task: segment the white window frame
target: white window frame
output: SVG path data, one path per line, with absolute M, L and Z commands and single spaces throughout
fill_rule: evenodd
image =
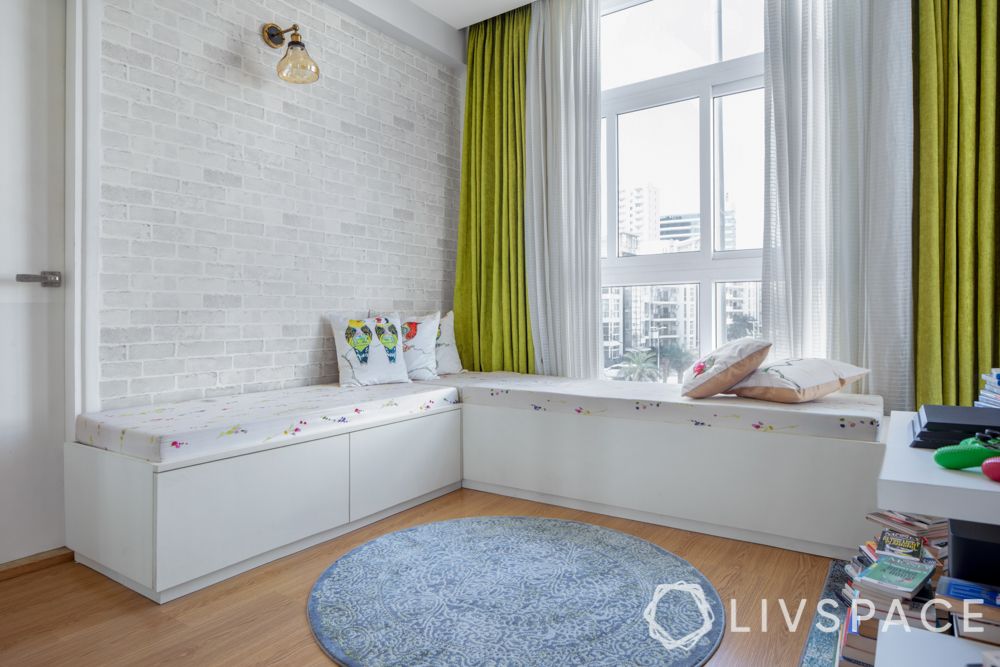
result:
M 602 288 L 647 285 L 698 284 L 697 335 L 701 354 L 715 348 L 720 332 L 717 327 L 726 327 L 717 315 L 723 310 L 716 297 L 718 283 L 761 280 L 762 253 L 760 249 L 715 251 L 716 207 L 714 192 L 714 170 L 720 166 L 715 151 L 714 98 L 763 88 L 764 54 L 757 53 L 603 91 L 602 96 L 602 117 L 606 119 L 605 149 L 608 162 L 605 166 L 607 257 L 601 260 Z M 699 99 L 700 139 L 700 216 L 701 246 L 699 251 L 618 257 L 618 177 L 617 168 L 618 136 L 617 119 L 618 115 L 692 99 Z M 605 0 L 603 14 L 625 9 L 649 0 Z

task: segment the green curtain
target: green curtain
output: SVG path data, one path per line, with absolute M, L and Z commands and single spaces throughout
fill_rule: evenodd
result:
M 999 365 L 1000 317 L 998 313 L 997 267 L 998 253 L 996 182 L 997 134 L 997 0 L 920 0 L 915 2 L 916 133 L 915 270 L 915 320 L 916 404 L 971 404 L 981 384 L 979 374 Z
M 454 300 L 456 342 L 465 368 L 477 371 L 503 370 L 534 373 L 534 358 L 526 287 L 524 237 L 524 128 L 526 64 L 530 19 L 530 5 L 469 27 L 468 39 L 466 104 L 464 125 L 458 246 Z

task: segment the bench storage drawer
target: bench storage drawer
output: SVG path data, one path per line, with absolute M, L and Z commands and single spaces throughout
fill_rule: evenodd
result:
M 350 454 L 351 483 L 350 520 L 356 521 L 408 500 L 461 481 L 462 477 L 461 454 L 461 411 L 455 410 L 409 421 L 351 433 Z
M 451 405 L 420 416 L 374 424 L 370 421 L 346 433 L 183 465 L 157 463 L 79 443 L 65 444 L 67 545 L 74 550 L 76 560 L 156 601 L 165 602 L 340 535 L 461 487 L 461 410 Z
M 255 556 L 347 523 L 349 491 L 349 434 L 333 437 L 155 474 L 157 491 L 156 524 L 156 585 L 161 591 Z

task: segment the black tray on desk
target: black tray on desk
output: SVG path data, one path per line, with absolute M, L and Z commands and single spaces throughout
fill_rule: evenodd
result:
M 928 405 L 922 405 L 918 413 L 920 430 L 927 431 L 975 434 L 988 428 L 995 429 L 1000 429 L 1000 410 L 969 407 Z

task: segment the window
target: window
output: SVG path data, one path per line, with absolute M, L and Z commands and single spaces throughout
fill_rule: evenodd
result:
M 695 357 L 730 339 L 759 334 L 761 253 L 764 212 L 763 0 L 717 0 L 708 3 L 679 0 L 605 0 L 601 40 L 603 98 L 601 187 L 602 327 L 605 376 L 615 379 L 676 382 Z
M 699 100 L 690 99 L 625 113 L 618 115 L 618 175 L 618 257 L 681 252 L 694 252 L 700 250 L 699 167 Z
M 714 192 L 717 196 L 715 249 L 719 251 L 760 248 L 763 236 L 764 198 L 764 89 L 758 88 L 750 91 L 714 97 L 715 154 L 716 159 Z
M 602 289 L 605 375 L 613 379 L 640 381 L 656 381 L 677 380 L 698 354 L 697 317 L 699 285 L 690 283 L 613 287 L 607 287 Z
M 719 324 L 717 331 L 716 346 L 744 337 L 757 337 L 761 335 L 760 322 L 760 308 L 761 298 L 759 281 L 743 281 L 739 282 L 716 282 L 716 303 L 719 309 L 716 315 L 716 320 Z

